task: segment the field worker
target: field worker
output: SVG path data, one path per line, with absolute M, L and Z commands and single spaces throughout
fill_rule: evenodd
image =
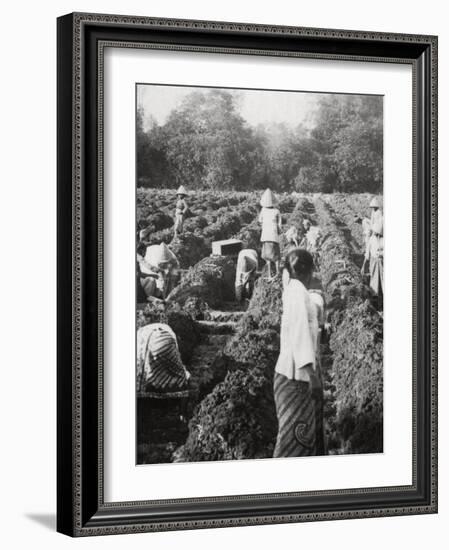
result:
M 379 298 L 380 305 L 382 303 L 384 286 L 383 273 L 383 237 L 373 232 L 372 232 L 368 242 L 368 246 L 366 251 L 365 256 L 361 270 L 362 275 L 365 275 L 366 264 L 368 263 L 369 267 L 370 287 Z
M 159 278 L 157 271 L 150 266 L 145 260 L 144 258 L 146 250 L 146 246 L 140 242 L 137 247 L 136 283 L 137 287 L 137 302 L 142 303 L 151 297 L 162 298 L 162 295 L 157 286 L 157 282 Z
M 372 234 L 376 235 L 379 237 L 383 237 L 383 216 L 382 212 L 380 208 L 380 202 L 378 198 L 374 197 L 371 201 L 369 206 L 371 210 L 371 230 Z
M 270 189 L 266 189 L 262 196 L 260 203 L 262 207 L 259 217 L 259 221 L 262 227 L 261 239 L 262 247 L 262 257 L 266 262 L 268 266 L 268 275 L 270 279 L 274 276 L 272 272 L 272 262 L 275 266 L 275 273 L 279 275 L 280 265 L 280 249 L 279 242 L 282 229 L 282 224 L 281 215 L 278 209 L 274 207 L 274 196 Z
M 236 299 L 239 303 L 245 298 L 250 298 L 252 294 L 253 290 L 256 273 L 258 265 L 258 256 L 256 250 L 250 249 L 243 249 L 238 254 L 235 284 L 235 293 Z
M 183 232 L 183 225 L 186 213 L 187 213 L 188 207 L 185 199 L 187 195 L 187 191 L 183 185 L 181 185 L 176 192 L 177 198 L 175 213 L 174 235 L 175 237 Z
M 313 256 L 305 249 L 295 249 L 287 254 L 286 263 L 289 279 L 282 296 L 283 305 L 280 340 L 280 354 L 275 368 L 274 383 L 274 396 L 278 421 L 278 433 L 273 457 L 314 456 L 320 446 L 317 441 L 315 405 L 312 392 L 322 392 L 322 387 L 317 368 L 317 347 L 319 326 L 317 312 L 312 302 L 308 289 L 312 277 L 313 267 Z
M 380 305 L 383 300 L 383 250 L 384 246 L 383 241 L 383 216 L 380 207 L 380 201 L 374 196 L 369 206 L 371 210 L 370 231 L 370 235 L 365 252 L 365 257 L 361 268 L 362 276 L 365 272 L 367 262 L 369 266 L 370 287 L 379 298 Z
M 145 243 L 147 239 L 151 232 L 152 227 L 151 226 L 147 221 L 148 220 L 141 220 L 139 224 L 140 227 L 138 233 L 138 238 L 139 242 L 143 242 Z
M 306 218 L 303 222 L 303 226 L 305 233 L 304 237 L 300 243 L 300 247 L 305 249 L 311 253 L 314 259 L 315 266 L 318 267 L 318 257 L 319 247 L 321 240 L 322 235 L 321 228 L 316 225 L 312 225 L 311 221 Z
M 299 247 L 299 235 L 297 227 L 293 226 L 291 226 L 286 232 L 285 234 L 287 242 L 287 246 L 289 249 L 295 247 L 295 248 Z
M 162 244 L 147 246 L 144 261 L 140 264 L 142 272 L 151 274 L 156 273 L 158 277 L 156 283 L 156 285 L 161 294 L 162 298 L 165 299 L 177 283 L 179 279 L 179 263 L 177 258 L 164 242 L 160 243 Z
M 166 324 L 158 323 L 152 323 L 137 330 L 137 391 L 156 391 L 160 392 L 169 391 L 179 391 L 186 388 L 190 375 L 181 360 L 176 336 L 172 329 Z
M 355 223 L 361 224 L 362 228 L 363 241 L 364 245 L 364 252 L 365 254 L 368 247 L 369 240 L 371 233 L 371 220 L 367 218 L 363 218 L 363 219 L 359 216 L 355 215 Z
M 318 248 L 320 243 L 321 235 L 321 230 L 319 226 L 310 226 L 305 236 L 307 249 L 309 251 L 314 255 L 318 252 Z

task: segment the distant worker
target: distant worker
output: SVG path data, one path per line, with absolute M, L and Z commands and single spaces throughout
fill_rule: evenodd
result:
M 143 391 L 170 392 L 183 390 L 187 387 L 190 374 L 182 362 L 179 351 L 176 335 L 168 325 L 161 323 L 152 323 L 137 330 L 137 391 Z
M 147 220 L 143 219 L 139 221 L 138 240 L 140 242 L 146 243 L 147 239 L 151 232 L 152 228 L 151 224 L 149 224 Z
M 274 207 L 274 197 L 271 189 L 266 189 L 262 196 L 260 203 L 262 207 L 259 217 L 259 222 L 262 226 L 261 240 L 262 246 L 262 257 L 268 265 L 268 276 L 270 279 L 274 277 L 272 270 L 272 262 L 275 266 L 275 275 L 279 274 L 280 268 L 280 249 L 279 242 L 282 229 L 282 223 L 280 211 Z
M 287 241 L 287 245 L 288 249 L 295 248 L 299 247 L 299 235 L 298 230 L 296 226 L 292 226 L 286 231 L 285 236 Z
M 235 284 L 235 292 L 236 300 L 239 302 L 246 298 L 251 298 L 258 265 L 258 255 L 255 249 L 243 249 L 238 254 Z
M 369 205 L 372 210 L 370 225 L 370 234 L 365 252 L 365 256 L 361 270 L 362 275 L 365 274 L 366 265 L 368 262 L 369 268 L 370 286 L 379 299 L 379 305 L 381 306 L 383 302 L 384 283 L 383 268 L 384 245 L 383 236 L 383 218 L 379 201 L 375 196 Z
M 321 228 L 316 225 L 312 225 L 311 221 L 307 218 L 303 220 L 304 236 L 300 243 L 300 247 L 305 249 L 311 253 L 313 257 L 316 269 L 319 265 L 318 257 L 319 247 L 321 241 L 322 235 Z
M 315 256 L 318 252 L 318 248 L 320 243 L 321 237 L 322 236 L 320 226 L 310 226 L 305 236 L 306 240 L 306 249 L 310 252 Z
M 177 258 L 164 242 L 160 243 L 162 244 L 147 246 L 144 258 L 140 262 L 140 269 L 142 273 L 151 276 L 157 275 L 156 286 L 162 298 L 165 299 L 177 283 L 179 279 L 179 263 Z
M 380 237 L 383 236 L 383 216 L 382 212 L 380 208 L 380 202 L 378 198 L 374 197 L 371 202 L 369 206 L 371 210 L 371 229 L 372 233 Z
M 187 197 L 187 192 L 184 186 L 182 184 L 176 192 L 177 198 L 175 213 L 174 235 L 175 239 L 179 234 L 182 234 L 184 221 L 188 208 L 185 198 Z

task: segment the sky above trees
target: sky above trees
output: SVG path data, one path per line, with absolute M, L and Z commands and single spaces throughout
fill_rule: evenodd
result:
M 244 90 L 226 89 L 226 91 L 234 97 L 242 117 L 251 125 L 279 123 L 283 122 L 289 125 L 303 124 L 308 127 L 311 123 L 312 112 L 323 94 L 304 92 L 288 91 Z M 148 129 L 152 119 L 161 125 L 165 123 L 172 110 L 178 108 L 184 99 L 196 89 L 201 91 L 210 90 L 210 88 L 195 88 L 184 86 L 139 85 L 137 91 L 137 107 L 142 110 L 144 129 Z

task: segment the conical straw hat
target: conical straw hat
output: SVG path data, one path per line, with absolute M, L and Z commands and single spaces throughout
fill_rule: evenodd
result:
M 274 197 L 272 192 L 268 187 L 265 192 L 263 194 L 260 201 L 260 205 L 263 207 L 273 207 L 274 203 Z
M 370 208 L 380 208 L 380 204 L 378 199 L 376 198 L 378 197 L 374 197 L 371 201 L 369 205 Z
M 178 195 L 187 195 L 187 192 L 184 186 L 182 184 L 178 189 L 176 193 Z
M 173 258 L 173 256 L 170 250 L 167 245 L 163 242 L 159 245 L 159 251 L 158 249 L 156 256 L 155 254 L 155 259 L 158 265 L 165 262 L 170 262 Z

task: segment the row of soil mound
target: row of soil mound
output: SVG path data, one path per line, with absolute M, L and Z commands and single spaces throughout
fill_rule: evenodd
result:
M 174 460 L 180 462 L 238 459 L 271 458 L 273 453 L 278 426 L 273 395 L 273 378 L 275 365 L 279 354 L 279 339 L 281 316 L 282 283 L 280 277 L 270 281 L 263 277 L 257 281 L 246 312 L 238 322 L 235 333 L 227 342 L 223 350 L 214 361 L 221 366 L 220 374 L 226 373 L 224 377 L 201 402 L 195 410 L 192 418 L 189 423 L 189 431 L 186 443 L 175 452 Z M 239 236 L 251 248 L 259 249 L 260 228 L 256 219 L 253 223 L 243 229 Z M 301 200 L 288 217 L 298 223 L 302 205 Z M 294 205 L 289 201 L 288 205 L 291 209 Z
M 324 234 L 320 250 L 320 260 L 322 283 L 325 291 L 331 327 L 329 346 L 332 356 L 331 381 L 334 395 L 328 396 L 334 401 L 335 413 L 331 427 L 333 438 L 331 445 L 338 453 L 357 453 L 382 452 L 383 448 L 383 319 L 372 303 L 372 296 L 368 287 L 364 284 L 359 270 L 352 260 L 352 252 L 342 232 L 336 225 L 324 201 L 318 196 L 314 202 L 315 210 Z

